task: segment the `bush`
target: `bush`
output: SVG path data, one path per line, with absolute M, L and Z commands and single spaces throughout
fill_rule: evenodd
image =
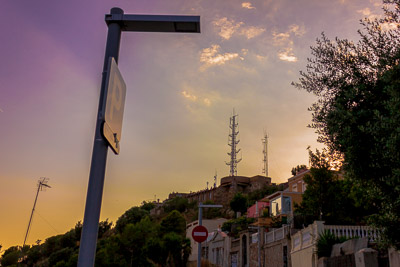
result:
M 345 237 L 337 237 L 332 233 L 328 230 L 324 230 L 324 231 L 319 237 L 317 241 L 317 252 L 318 258 L 325 257 L 330 257 L 333 245 L 341 243 L 347 240 Z

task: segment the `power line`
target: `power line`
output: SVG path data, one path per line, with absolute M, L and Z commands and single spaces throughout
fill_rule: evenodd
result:
M 37 214 L 51 227 L 57 234 L 61 232 L 59 231 L 52 226 L 37 210 L 36 213 Z

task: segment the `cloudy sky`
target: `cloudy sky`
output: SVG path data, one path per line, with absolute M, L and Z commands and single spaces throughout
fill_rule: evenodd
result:
M 0 138 L 0 243 L 5 247 L 22 244 L 36 192 L 37 180 L 41 177 L 48 177 L 52 188 L 40 193 L 31 231 L 27 243 L 65 232 L 83 218 L 107 29 L 103 16 L 114 6 L 120 7 L 128 14 L 201 15 L 201 34 L 141 33 L 124 33 L 121 42 L 119 67 L 127 85 L 127 89 L 120 156 L 109 152 L 101 218 L 115 221 L 125 210 L 144 201 L 166 198 L 171 191 L 186 192 L 201 190 L 211 183 L 217 170 L 218 180 L 230 173 L 227 165 L 229 118 L 234 110 L 239 114 L 240 144 L 243 159 L 238 166 L 238 175 L 253 176 L 262 173 L 262 138 L 265 131 L 269 136 L 269 175 L 276 184 L 286 181 L 293 166 L 308 163 L 306 146 L 319 147 L 313 130 L 306 127 L 312 117 L 307 109 L 316 98 L 289 85 L 298 79 L 300 70 L 304 70 L 311 46 L 323 31 L 331 38 L 338 37 L 356 40 L 360 18 L 381 14 L 380 0 L 255 0 L 251 1 L 225 0 L 124 0 L 71 1 L 38 0 L 34 1 L 1 1 L 0 32 L 2 36 L 0 44 L 2 59 L 0 70 Z

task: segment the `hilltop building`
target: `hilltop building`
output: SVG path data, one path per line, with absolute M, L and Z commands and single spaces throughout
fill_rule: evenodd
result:
M 180 193 L 174 192 L 168 195 L 170 199 L 177 197 L 182 197 L 187 198 L 190 202 L 195 201 L 199 202 L 212 201 L 217 204 L 228 204 L 230 199 L 238 192 L 247 194 L 259 189 L 262 189 L 263 187 L 272 185 L 270 177 L 261 176 L 261 175 L 251 177 L 239 176 L 228 176 L 221 179 L 219 186 L 208 189 L 201 190 L 196 192 L 186 193 Z

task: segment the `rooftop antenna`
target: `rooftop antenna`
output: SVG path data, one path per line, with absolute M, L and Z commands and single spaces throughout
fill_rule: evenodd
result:
M 216 188 L 217 182 L 217 170 L 215 170 L 214 181 L 214 188 Z
M 238 130 L 237 114 L 235 114 L 235 110 L 233 108 L 233 114 L 231 118 L 230 119 L 230 128 L 231 130 L 228 139 L 228 144 L 231 148 L 231 151 L 227 153 L 230 157 L 230 162 L 226 162 L 227 165 L 230 166 L 230 176 L 237 176 L 237 165 L 242 159 L 243 158 L 237 159 L 237 155 L 240 151 L 242 149 L 237 149 L 237 146 L 240 141 L 238 138 L 239 131 Z
M 41 191 L 45 188 L 50 188 L 52 187 L 47 184 L 49 179 L 50 178 L 41 177 L 38 181 L 37 187 L 37 191 L 33 207 L 30 217 L 29 224 L 28 222 L 28 227 L 26 233 L 23 244 L 23 248 L 24 247 L 30 230 L 30 228 L 32 221 L 33 216 L 39 193 Z
M 263 146 L 263 168 L 262 173 L 265 174 L 266 177 L 268 177 L 268 135 L 264 130 L 264 136 L 262 140 Z

